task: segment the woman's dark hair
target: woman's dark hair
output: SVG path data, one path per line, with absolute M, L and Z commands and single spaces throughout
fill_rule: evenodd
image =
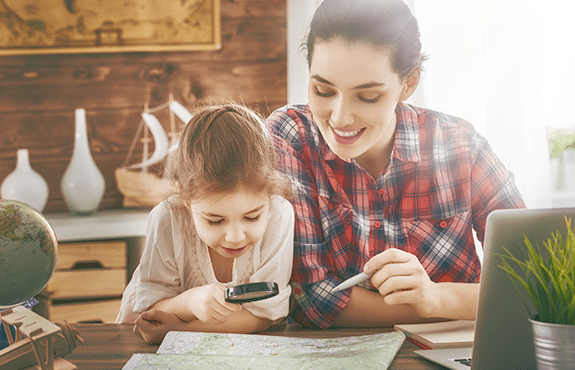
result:
M 415 68 L 421 68 L 422 63 L 425 58 L 421 53 L 420 33 L 418 23 L 407 4 L 401 0 L 324 0 L 316 11 L 311 23 L 304 47 L 307 49 L 307 57 L 308 67 L 310 67 L 316 42 L 329 41 L 335 38 L 340 38 L 348 42 L 363 42 L 375 46 L 387 48 L 392 54 L 394 71 L 405 78 Z

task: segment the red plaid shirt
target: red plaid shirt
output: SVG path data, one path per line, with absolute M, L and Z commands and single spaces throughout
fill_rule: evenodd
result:
M 341 159 L 330 150 L 313 121 L 308 105 L 287 106 L 275 111 L 266 122 L 277 149 L 280 168 L 289 176 L 297 194 L 292 203 L 296 214 L 294 262 L 292 280 L 295 303 L 293 318 L 304 326 L 329 328 L 349 300 L 350 289 L 331 294 L 330 290 L 342 281 L 362 271 L 364 264 L 372 257 L 389 248 L 398 248 L 417 256 L 431 279 L 436 282 L 479 282 L 480 262 L 476 254 L 472 230 L 476 231 L 479 240 L 483 241 L 487 214 L 496 209 L 525 207 L 512 174 L 506 170 L 483 137 L 466 121 L 440 113 L 400 103 L 396 109 L 397 123 L 392 160 L 376 180 L 354 160 Z M 362 286 L 374 289 L 367 280 Z

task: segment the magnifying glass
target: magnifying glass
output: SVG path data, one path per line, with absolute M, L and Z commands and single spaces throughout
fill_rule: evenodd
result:
M 225 289 L 225 301 L 233 303 L 243 303 L 257 301 L 273 297 L 279 294 L 279 288 L 277 283 L 273 282 L 255 282 L 235 286 Z

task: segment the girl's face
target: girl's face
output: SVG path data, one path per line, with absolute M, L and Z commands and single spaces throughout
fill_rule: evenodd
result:
M 356 160 L 381 157 L 385 152 L 389 153 L 392 147 L 396 123 L 395 109 L 399 101 L 405 100 L 413 92 L 408 83 L 393 71 L 391 55 L 385 48 L 378 48 L 362 42 L 348 42 L 338 38 L 327 41 L 316 42 L 311 60 L 308 93 L 309 105 L 315 121 L 325 140 L 335 154 L 342 158 L 356 158 Z
M 219 194 L 191 203 L 192 215 L 198 235 L 207 245 L 223 257 L 233 259 L 241 256 L 251 249 L 262 237 L 267 226 L 270 203 L 270 196 L 266 193 L 259 193 L 247 192 L 243 189 L 224 194 Z

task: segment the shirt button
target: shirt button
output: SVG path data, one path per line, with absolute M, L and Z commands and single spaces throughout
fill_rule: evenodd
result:
M 443 220 L 442 220 L 439 225 L 442 228 L 446 228 L 448 225 L 447 221 Z
M 334 206 L 331 202 L 328 207 L 331 211 L 332 210 L 334 209 Z
M 295 287 L 297 288 L 294 288 L 294 292 L 296 295 L 300 295 L 301 293 L 301 291 L 299 287 Z
M 380 195 L 383 195 L 384 191 L 383 189 L 379 189 L 379 191 L 378 191 Z
M 381 226 L 381 222 L 380 221 L 376 221 L 375 223 L 375 227 L 378 228 L 382 227 Z

